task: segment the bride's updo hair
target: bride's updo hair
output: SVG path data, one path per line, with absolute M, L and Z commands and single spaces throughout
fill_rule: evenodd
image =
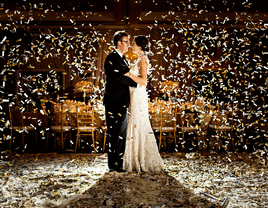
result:
M 134 39 L 138 47 L 139 45 L 144 52 L 148 52 L 150 48 L 149 47 L 149 43 L 148 39 L 144 36 L 136 36 Z

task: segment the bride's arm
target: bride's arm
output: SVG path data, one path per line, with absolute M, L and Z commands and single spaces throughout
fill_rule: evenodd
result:
M 137 83 L 141 85 L 145 85 L 146 87 L 147 81 L 147 72 L 148 64 L 146 59 L 144 58 L 142 58 L 139 63 L 140 75 L 141 76 L 136 76 L 130 73 L 124 74 L 127 76 L 128 76 Z

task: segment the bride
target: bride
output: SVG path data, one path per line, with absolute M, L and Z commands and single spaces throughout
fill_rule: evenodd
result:
M 136 62 L 129 73 L 125 74 L 138 83 L 137 88 L 130 87 L 130 100 L 129 113 L 130 111 L 128 122 L 126 144 L 123 162 L 123 169 L 130 173 L 134 171 L 139 172 L 147 172 L 149 171 L 154 172 L 161 171 L 164 166 L 162 159 L 159 153 L 154 134 L 150 124 L 148 108 L 148 96 L 146 90 L 148 67 L 149 69 L 149 60 L 146 54 L 147 51 L 149 51 L 149 42 L 145 36 L 136 36 L 133 42 L 133 46 L 134 52 L 138 53 L 138 58 Z

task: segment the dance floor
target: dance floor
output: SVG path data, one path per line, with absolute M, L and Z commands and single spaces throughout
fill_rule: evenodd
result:
M 1 155 L 0 164 L 0 207 L 183 207 L 219 207 L 225 198 L 229 200 L 228 207 L 268 207 L 268 157 L 256 154 L 242 153 L 194 153 L 161 153 L 165 163 L 165 170 L 160 173 L 108 173 L 107 154 L 87 154 L 83 153 L 71 154 L 65 153 L 61 154 L 55 153 L 30 154 L 30 153 L 6 155 Z M 201 191 L 217 197 L 218 201 L 202 194 Z

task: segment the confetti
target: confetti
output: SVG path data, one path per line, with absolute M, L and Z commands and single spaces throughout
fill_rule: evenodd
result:
M 205 5 L 191 1 L 167 1 L 170 10 L 156 17 L 151 24 L 146 26 L 151 44 L 152 56 L 149 56 L 151 64 L 148 90 L 152 99 L 163 96 L 158 87 L 166 81 L 178 82 L 178 88 L 170 98 L 175 98 L 180 102 L 190 101 L 200 97 L 205 97 L 211 104 L 216 106 L 222 103 L 235 104 L 236 108 L 234 123 L 235 151 L 255 152 L 255 153 L 267 155 L 267 132 L 261 131 L 260 127 L 256 128 L 256 124 L 267 123 L 267 63 L 268 59 L 267 40 L 267 24 L 262 12 L 256 12 L 251 16 L 246 12 L 239 12 L 239 8 L 244 11 L 257 6 L 257 2 L 244 1 L 240 2 L 222 1 L 217 5 L 209 0 Z M 76 3 L 71 5 L 71 10 L 75 12 L 79 11 L 77 16 L 69 17 L 63 12 L 58 12 L 62 6 L 57 4 L 37 3 L 30 3 L 25 1 L 13 10 L 4 3 L 0 3 L 0 11 L 3 16 L 8 17 L 9 21 L 0 23 L 1 30 L 0 43 L 1 51 L 0 58 L 1 62 L 0 109 L 0 114 L 4 116 L 1 128 L 5 133 L 4 137 L 9 138 L 7 131 L 9 127 L 6 105 L 14 103 L 21 105 L 20 111 L 26 111 L 28 106 L 33 109 L 38 109 L 38 98 L 49 97 L 70 89 L 63 89 L 61 79 L 69 76 L 73 86 L 77 83 L 77 78 L 84 79 L 89 78 L 97 87 L 93 89 L 98 101 L 103 98 L 105 79 L 102 65 L 96 60 L 103 54 L 108 54 L 112 49 L 110 37 L 114 31 L 102 28 L 88 21 L 81 24 L 79 18 L 95 18 L 100 14 L 89 11 L 80 11 Z M 56 12 L 59 20 L 65 19 L 72 28 L 68 31 L 63 25 L 59 25 L 55 30 L 38 28 L 37 20 L 31 13 L 38 12 L 40 20 L 44 20 Z M 35 76 L 24 76 L 20 69 L 34 70 L 48 68 L 48 73 L 36 72 Z M 146 18 L 150 18 L 155 15 L 153 10 L 145 12 L 144 16 L 138 16 L 138 20 L 145 22 Z M 38 32 L 33 31 L 33 35 L 25 29 L 33 25 Z M 153 1 L 152 6 L 160 8 L 162 3 Z M 66 73 L 58 72 L 54 69 L 66 69 Z M 106 11 L 110 11 L 109 5 L 102 5 Z M 79 26 L 91 27 L 86 31 Z M 221 7 L 221 12 L 214 13 Z M 40 113 L 45 114 L 42 108 Z M 19 80 L 15 80 L 17 75 Z

